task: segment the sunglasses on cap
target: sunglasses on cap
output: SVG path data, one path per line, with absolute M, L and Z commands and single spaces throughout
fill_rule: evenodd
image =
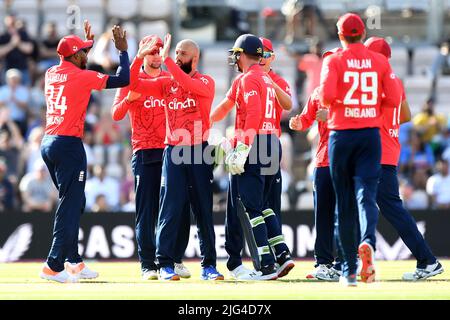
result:
M 275 54 L 272 52 L 268 51 L 264 51 L 263 54 L 262 58 L 267 59 L 273 56 Z

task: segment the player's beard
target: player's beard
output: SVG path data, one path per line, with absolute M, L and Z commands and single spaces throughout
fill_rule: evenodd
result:
M 80 63 L 80 69 L 84 69 L 83 70 L 87 69 L 87 59 L 82 59 Z
M 191 58 L 191 60 L 185 63 L 183 63 L 180 65 L 179 65 L 182 70 L 187 74 L 190 74 L 192 70 L 192 64 L 193 60 Z

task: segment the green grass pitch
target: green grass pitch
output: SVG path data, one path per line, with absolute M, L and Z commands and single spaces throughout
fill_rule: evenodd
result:
M 235 281 L 230 279 L 223 260 L 218 262 L 218 268 L 225 276 L 225 281 L 199 281 L 200 265 L 199 261 L 190 261 L 186 263 L 193 276 L 189 279 L 171 282 L 153 280 L 141 281 L 138 262 L 88 262 L 89 266 L 100 273 L 100 277 L 94 280 L 84 280 L 76 284 L 59 284 L 40 279 L 38 275 L 43 263 L 0 263 L 0 300 L 13 299 L 81 299 L 85 300 L 110 299 L 194 300 L 198 299 L 231 300 L 235 299 L 250 300 L 274 299 L 278 300 L 380 299 L 393 300 L 426 299 L 450 299 L 450 260 L 440 260 L 444 267 L 444 273 L 428 280 L 413 283 L 401 281 L 402 273 L 415 269 L 415 261 L 380 261 L 376 262 L 377 272 L 377 282 L 371 284 L 359 283 L 357 288 L 348 288 L 336 283 L 330 283 L 314 280 L 306 280 L 305 275 L 313 268 L 313 261 L 298 260 L 295 267 L 289 275 L 276 281 L 254 282 Z M 247 267 L 252 265 L 246 262 Z

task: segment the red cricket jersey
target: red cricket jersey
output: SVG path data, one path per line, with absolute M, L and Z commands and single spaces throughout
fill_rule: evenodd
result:
M 291 96 L 290 86 L 289 85 L 286 80 L 276 73 L 271 69 L 268 73 L 268 74 L 273 81 L 285 92 L 290 96 Z M 283 109 L 278 101 L 278 99 L 275 99 L 276 113 L 276 127 L 278 136 L 282 135 L 281 134 L 281 127 L 280 125 Z
M 328 124 L 329 130 L 339 130 L 381 127 L 382 123 L 380 111 L 380 106 L 397 106 L 400 102 L 396 78 L 386 57 L 368 49 L 361 43 L 349 44 L 347 48 L 325 58 L 321 74 L 320 97 L 321 105 L 330 106 L 330 115 Z M 385 98 L 381 100 L 384 92 Z
M 49 135 L 58 135 L 82 137 L 84 132 L 84 127 L 86 112 L 92 90 L 100 90 L 105 88 L 107 80 L 109 76 L 104 74 L 93 71 L 80 69 L 70 62 L 62 60 L 60 64 L 52 67 L 48 69 L 45 75 L 45 94 L 47 103 L 46 122 L 45 133 Z
M 128 112 L 131 124 L 131 141 L 134 154 L 137 150 L 152 149 L 160 149 L 165 147 L 166 128 L 165 103 L 163 95 L 147 95 L 143 94 L 140 98 L 130 103 L 125 99 L 130 90 L 129 86 L 117 90 L 112 111 L 113 120 L 118 121 L 123 119 Z M 155 79 L 159 77 L 164 77 L 169 78 L 170 74 L 163 70 L 158 77 L 152 77 L 145 73 L 138 63 L 134 63 L 132 67 L 140 69 L 137 79 Z M 130 70 L 135 76 L 136 70 Z
M 315 167 L 325 167 L 329 166 L 328 149 L 329 128 L 326 121 L 318 121 L 319 141 L 316 152 L 315 163 Z M 302 125 L 302 130 L 305 130 L 311 127 L 316 119 L 316 114 L 319 109 L 324 108 L 320 105 L 319 92 L 319 87 L 317 87 L 308 99 L 307 103 L 303 109 L 302 113 L 300 115 L 299 119 Z
M 163 77 L 155 79 L 141 79 L 138 83 L 130 84 L 132 90 L 148 96 L 163 96 L 165 101 L 166 125 L 166 144 L 173 145 L 196 145 L 208 140 L 208 134 L 210 126 L 209 117 L 215 92 L 215 85 L 214 81 L 211 77 L 196 72 L 192 77 L 187 74 L 168 56 L 164 62 L 172 78 Z M 135 58 L 136 63 L 142 64 L 142 59 Z
M 236 136 L 236 140 L 244 143 L 248 145 L 252 145 L 255 134 L 275 134 L 279 135 L 277 127 L 276 96 L 275 89 L 270 78 L 263 70 L 261 66 L 255 64 L 249 68 L 248 72 L 237 77 L 234 81 L 231 88 L 227 94 L 227 98 L 236 103 L 237 110 L 235 126 Z
M 398 165 L 401 148 L 399 141 L 400 116 L 401 112 L 401 103 L 393 108 L 383 108 L 382 113 L 383 120 L 383 124 L 380 130 L 381 139 L 382 147 L 382 153 L 381 164 L 398 166 Z M 406 98 L 403 85 L 400 79 L 397 78 L 399 92 L 396 94 L 402 97 L 403 102 Z

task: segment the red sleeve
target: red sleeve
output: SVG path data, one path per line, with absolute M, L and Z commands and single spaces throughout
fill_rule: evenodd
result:
M 163 96 L 163 84 L 170 82 L 170 78 L 168 77 L 156 77 L 158 78 L 146 79 L 139 79 L 138 84 L 132 91 L 151 96 Z
M 90 70 L 84 70 L 82 76 L 82 83 L 90 89 L 88 90 L 101 90 L 105 88 L 107 80 L 109 77 L 108 75 L 98 72 Z
M 397 78 L 393 72 L 389 63 L 386 58 L 386 68 L 383 74 L 382 82 L 383 92 L 385 96 L 383 100 L 382 107 L 394 107 L 398 106 L 401 102 L 402 97 L 401 90 L 397 81 Z
M 402 100 L 401 100 L 402 102 L 406 100 L 405 90 L 403 84 L 403 83 L 398 77 L 398 84 L 400 89 L 402 93 Z
M 143 62 L 143 59 L 139 58 L 136 56 L 132 63 L 130 67 L 130 83 L 128 87 L 132 92 L 136 88 L 139 82 L 139 72 Z
M 325 57 L 323 64 L 320 79 L 320 85 L 319 94 L 320 104 L 323 106 L 327 106 L 331 105 L 334 101 L 336 97 L 338 77 L 337 73 L 336 62 L 332 59 L 333 57 L 332 55 L 326 58 Z
M 244 97 L 244 103 L 246 111 L 246 115 L 244 129 L 244 137 L 238 138 L 238 140 L 248 145 L 252 144 L 255 136 L 258 132 L 261 121 L 262 113 L 263 108 L 262 107 L 261 94 L 247 94 L 253 91 L 259 93 L 261 92 L 259 84 L 256 79 L 246 78 L 241 81 Z
M 215 86 L 214 81 L 210 78 L 203 77 L 199 78 L 194 78 L 185 73 L 173 60 L 171 57 L 167 57 L 164 62 L 168 70 L 172 75 L 174 79 L 178 81 L 180 85 L 184 90 L 189 91 L 197 95 L 210 98 L 210 97 L 214 97 L 215 90 Z
M 314 90 L 314 92 L 308 99 L 308 100 L 299 117 L 299 119 L 302 125 L 302 130 L 305 130 L 311 127 L 315 121 L 316 115 L 318 108 L 318 101 L 317 96 Z
M 285 93 L 292 97 L 291 90 L 289 85 L 283 78 L 279 77 L 278 77 L 275 82 Z
M 119 121 L 123 119 L 128 111 L 131 105 L 126 98 L 127 94 L 128 96 L 129 88 L 127 87 L 117 89 L 113 104 L 112 111 L 112 117 L 114 121 Z
M 232 85 L 228 91 L 226 95 L 226 97 L 230 100 L 234 102 L 236 102 L 237 87 L 239 83 L 239 79 L 241 78 L 237 78 L 233 81 Z

